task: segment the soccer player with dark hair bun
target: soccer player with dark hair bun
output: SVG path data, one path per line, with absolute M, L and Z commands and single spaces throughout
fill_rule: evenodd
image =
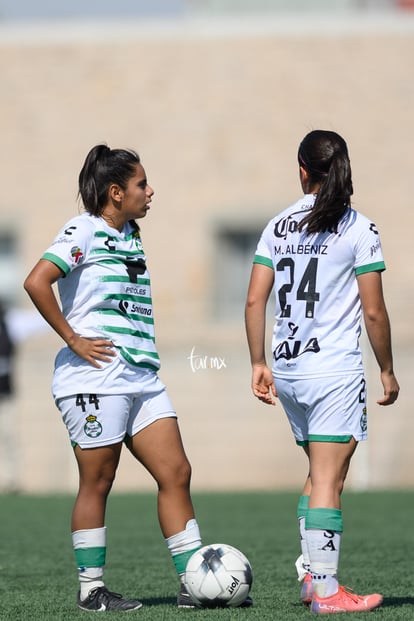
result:
M 398 397 L 399 387 L 393 368 L 390 325 L 383 295 L 381 274 L 385 267 L 379 235 L 375 224 L 350 206 L 353 189 L 350 160 L 345 140 L 334 131 L 315 130 L 305 136 L 298 149 L 299 176 L 304 196 L 272 219 L 263 231 L 255 254 L 245 310 L 246 328 L 252 367 L 252 393 L 265 404 L 274 404 L 277 396 L 287 415 L 297 444 L 303 447 L 309 459 L 309 471 L 298 507 L 302 557 L 297 565 L 303 579 L 301 599 L 315 613 L 323 614 L 372 610 L 382 604 L 382 596 L 378 594 L 359 596 L 339 585 L 337 575 L 343 525 L 341 506 L 341 494 L 352 456 L 359 442 L 367 439 L 366 385 L 359 341 L 363 316 L 369 340 L 379 366 L 384 395 L 376 403 L 384 406 L 393 404 Z M 267 364 L 265 346 L 265 320 L 267 302 L 273 289 L 276 301 L 272 346 L 272 366 Z

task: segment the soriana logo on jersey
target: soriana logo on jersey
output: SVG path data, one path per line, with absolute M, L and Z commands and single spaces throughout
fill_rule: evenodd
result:
M 72 262 L 76 264 L 78 264 L 82 261 L 83 257 L 83 254 L 80 248 L 76 246 L 75 246 L 71 248 L 71 252 Z

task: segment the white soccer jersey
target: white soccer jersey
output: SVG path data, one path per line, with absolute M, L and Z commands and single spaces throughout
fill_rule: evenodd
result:
M 312 377 L 355 373 L 362 370 L 362 359 L 359 343 L 361 315 L 361 307 L 356 276 L 362 273 L 385 270 L 380 240 L 375 224 L 353 209 L 348 209 L 335 231 L 307 235 L 306 230 L 299 232 L 297 226 L 314 204 L 315 196 L 311 194 L 304 197 L 272 219 L 263 232 L 253 262 L 268 266 L 274 270 L 274 291 L 276 300 L 275 319 L 272 344 L 274 374 L 293 377 Z
M 155 344 L 154 326 L 150 279 L 139 231 L 127 222 L 122 233 L 108 226 L 103 218 L 84 213 L 71 219 L 60 231 L 52 244 L 42 257 L 56 264 L 65 275 L 57 281 L 63 314 L 76 333 L 88 338 L 104 338 L 112 341 L 123 359 L 131 366 L 149 368 L 157 372 L 160 364 Z

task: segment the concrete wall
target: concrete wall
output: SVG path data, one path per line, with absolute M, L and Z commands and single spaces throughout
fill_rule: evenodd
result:
M 408 15 L 332 19 L 304 16 L 300 19 L 193 20 L 102 25 L 51 24 L 37 27 L 0 27 L 0 125 L 2 141 L 0 156 L 3 190 L 0 200 L 0 227 L 18 235 L 20 264 L 16 265 L 15 280 L 19 283 L 50 242 L 59 226 L 79 210 L 76 200 L 77 176 L 88 149 L 101 140 L 113 147 L 131 146 L 140 152 L 150 182 L 156 191 L 151 211 L 141 226 L 152 273 L 159 348 L 163 363 L 161 374 L 178 412 L 187 450 L 194 467 L 194 488 L 263 488 L 300 486 L 306 462 L 293 442 L 282 409 L 262 406 L 250 394 L 250 375 L 241 306 L 236 304 L 232 318 L 219 319 L 214 302 L 220 277 L 215 230 L 225 227 L 261 229 L 271 216 L 299 196 L 296 150 L 300 139 L 311 129 L 320 127 L 341 132 L 348 141 L 354 173 L 355 207 L 374 220 L 380 228 L 388 268 L 383 280 L 393 328 L 397 371 L 402 385 L 401 399 L 393 408 L 381 409 L 374 403 L 380 392 L 378 373 L 370 356 L 366 359 L 370 386 L 370 440 L 358 453 L 349 479 L 353 486 L 412 486 L 414 479 L 409 441 L 413 431 L 409 387 L 413 338 L 412 183 L 414 84 L 411 76 L 414 57 L 414 20 Z M 18 460 L 17 486 L 26 492 L 75 489 L 76 474 L 66 433 L 50 395 L 50 379 L 54 355 L 61 343 L 53 334 L 42 334 L 22 344 L 18 361 L 18 391 L 12 425 Z M 152 489 L 153 481 L 125 455 L 120 466 L 117 489 Z M 225 367 L 192 370 L 189 357 L 193 348 L 198 355 L 224 359 Z M 240 298 L 244 298 L 248 274 L 240 280 Z M 21 306 L 30 307 L 22 291 L 16 302 Z

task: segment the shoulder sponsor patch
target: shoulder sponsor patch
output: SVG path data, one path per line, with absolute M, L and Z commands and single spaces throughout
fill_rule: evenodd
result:
M 83 260 L 83 253 L 79 247 L 74 245 L 71 249 L 71 255 L 73 262 L 73 263 L 78 264 Z

